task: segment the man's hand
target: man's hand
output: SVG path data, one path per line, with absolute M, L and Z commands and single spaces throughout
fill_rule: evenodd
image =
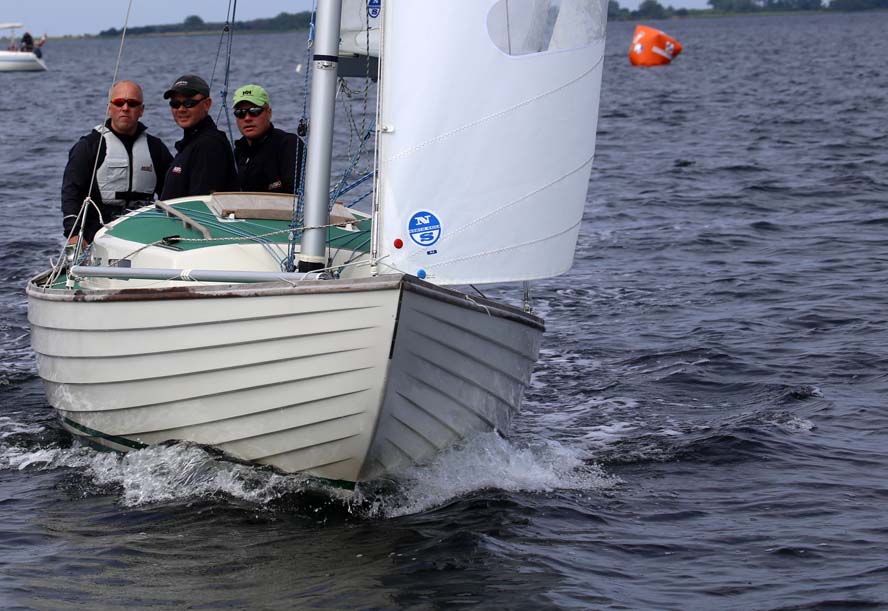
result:
M 69 238 L 64 250 L 65 254 L 66 265 L 69 267 L 74 264 L 76 245 L 79 237 L 75 235 Z M 89 243 L 83 239 L 81 251 L 89 246 Z

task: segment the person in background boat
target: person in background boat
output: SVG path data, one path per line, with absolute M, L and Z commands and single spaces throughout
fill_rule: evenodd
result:
M 142 87 L 132 81 L 125 80 L 116 82 L 109 93 L 108 119 L 79 140 L 69 152 L 69 158 L 64 173 L 61 194 L 64 230 L 70 245 L 77 241 L 80 225 L 77 220 L 88 195 L 97 206 L 87 204 L 84 212 L 83 231 L 86 244 L 90 243 L 103 222 L 107 223 L 132 207 L 136 207 L 162 191 L 165 175 L 172 160 L 172 155 L 162 141 L 147 133 L 145 125 L 139 121 L 144 111 Z
M 45 43 L 47 39 L 46 33 L 35 44 L 35 42 L 32 36 L 29 32 L 25 32 L 22 37 L 19 46 L 19 50 L 23 52 L 33 52 L 38 58 L 42 56 L 42 53 L 40 49 Z
M 304 143 L 298 135 L 276 128 L 272 123 L 272 110 L 268 93 L 263 87 L 253 84 L 248 84 L 234 91 L 233 110 L 238 128 L 243 136 L 235 144 L 238 185 L 241 191 L 283 193 L 294 194 L 299 185 L 298 172 L 301 167 L 304 153 Z
M 212 103 L 208 84 L 200 77 L 192 74 L 180 76 L 163 95 L 164 99 L 168 99 L 173 119 L 183 131 L 183 138 L 175 144 L 177 153 L 168 171 L 161 196 L 163 200 L 196 195 L 207 195 L 215 191 L 227 191 L 236 189 L 237 184 L 234 160 L 230 143 L 226 135 L 218 129 L 209 114 Z

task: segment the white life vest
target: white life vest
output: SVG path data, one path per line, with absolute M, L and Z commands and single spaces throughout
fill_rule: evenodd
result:
M 134 140 L 132 147 L 132 164 L 125 146 L 112 130 L 103 125 L 99 125 L 94 129 L 101 134 L 105 142 L 106 152 L 103 163 L 97 168 L 96 181 L 104 204 L 115 206 L 126 206 L 127 201 L 117 197 L 117 193 L 135 192 L 136 193 L 153 194 L 156 186 L 156 176 L 149 150 L 147 137 L 144 131 Z

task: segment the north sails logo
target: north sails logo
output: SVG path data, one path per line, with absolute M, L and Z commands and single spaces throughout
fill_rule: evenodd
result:
M 174 85 L 174 87 L 181 86 L 185 86 L 189 85 L 189 82 L 186 80 L 178 80 Z

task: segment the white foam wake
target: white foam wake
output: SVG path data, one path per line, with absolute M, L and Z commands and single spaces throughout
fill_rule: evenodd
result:
M 517 446 L 495 433 L 476 435 L 466 443 L 443 453 L 427 466 L 413 467 L 399 474 L 402 490 L 396 503 L 384 502 L 379 512 L 387 518 L 417 513 L 446 503 L 452 499 L 485 489 L 496 489 L 518 492 L 549 492 L 555 490 L 589 490 L 610 488 L 620 483 L 620 478 L 606 474 L 599 466 L 588 463 L 588 456 L 585 451 L 563 445 L 553 440 L 543 440 L 533 445 Z
M 318 481 L 301 475 L 288 475 L 224 459 L 201 447 L 183 443 L 155 446 L 127 453 L 99 452 L 85 446 L 33 448 L 20 447 L 0 440 L 0 469 L 45 471 L 68 468 L 77 470 L 97 486 L 119 496 L 120 504 L 128 507 L 206 499 L 235 500 L 264 507 L 285 496 L 321 492 L 332 500 L 343 501 L 358 514 L 386 518 L 418 513 L 483 489 L 544 493 L 556 490 L 592 490 L 612 487 L 621 481 L 590 462 L 588 452 L 549 439 L 516 445 L 494 433 L 477 435 L 464 444 L 441 454 L 429 465 L 410 468 L 397 475 L 395 488 L 382 495 L 369 494 L 360 486 L 350 504 L 345 494 Z M 0 434 L 11 431 L 9 427 L 0 426 Z

